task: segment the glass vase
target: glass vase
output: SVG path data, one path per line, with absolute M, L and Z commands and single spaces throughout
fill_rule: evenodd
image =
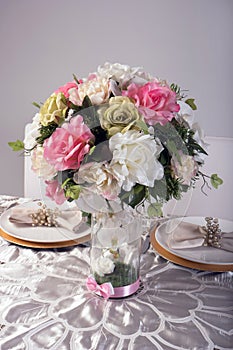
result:
M 91 258 L 91 273 L 98 286 L 109 282 L 113 288 L 113 291 L 110 297 L 113 298 L 119 298 L 128 296 L 136 292 L 140 284 L 139 276 L 140 268 L 141 236 L 141 217 L 136 215 L 131 211 L 123 210 L 116 213 L 106 212 L 96 213 L 92 214 L 92 223 L 91 228 L 92 242 L 90 258 Z

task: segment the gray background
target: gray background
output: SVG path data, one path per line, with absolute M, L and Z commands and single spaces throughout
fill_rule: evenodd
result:
M 58 87 L 71 80 L 73 72 L 80 78 L 96 70 L 97 66 L 107 61 L 144 67 L 151 74 L 178 84 L 189 91 L 189 95 L 195 97 L 198 107 L 196 118 L 204 129 L 207 135 L 233 137 L 232 108 L 232 97 L 233 72 L 232 68 L 233 46 L 233 0 L 227 0 L 100 0 L 96 1 L 86 0 L 0 0 L 0 44 L 1 54 L 0 77 L 1 119 L 0 152 L 1 161 L 0 182 L 0 194 L 23 195 L 23 156 L 11 151 L 7 144 L 8 141 L 14 141 L 18 138 L 23 139 L 25 123 L 30 122 L 37 109 L 31 104 L 33 101 L 42 102 Z

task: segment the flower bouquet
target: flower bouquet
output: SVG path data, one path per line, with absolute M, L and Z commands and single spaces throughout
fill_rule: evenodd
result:
M 161 216 L 163 204 L 173 198 L 178 199 L 202 177 L 204 185 L 209 178 L 213 187 L 217 188 L 223 181 L 215 174 L 210 176 L 202 173 L 201 168 L 207 155 L 206 146 L 201 128 L 194 122 L 193 111 L 197 108 L 194 102 L 179 86 L 152 76 L 140 68 L 132 68 L 126 65 L 106 63 L 84 79 L 79 79 L 74 74 L 74 80 L 59 88 L 41 105 L 34 103 L 39 110 L 34 117 L 24 141 L 9 142 L 13 150 L 22 150 L 31 156 L 32 170 L 43 179 L 46 186 L 46 195 L 59 205 L 66 201 L 76 201 L 84 216 L 92 214 L 92 242 L 91 261 L 93 276 L 88 282 L 88 288 L 106 297 L 112 294 L 112 286 L 115 296 L 125 296 L 135 291 L 139 285 L 139 260 L 138 256 L 140 235 L 139 223 L 134 227 L 138 219 L 130 208 L 136 208 L 146 203 L 148 217 Z
M 86 203 L 86 211 L 96 211 L 96 208 L 89 208 L 93 203 L 108 207 L 111 200 L 125 203 L 133 208 L 146 201 L 148 202 L 148 214 L 158 216 L 162 214 L 161 207 L 171 198 L 180 199 L 183 192 L 194 186 L 197 179 L 202 178 L 206 184 L 207 177 L 215 188 L 223 181 L 215 174 L 209 176 L 202 173 L 201 168 L 207 155 L 203 134 L 198 124 L 193 121 L 193 110 L 197 109 L 193 99 L 187 97 L 176 84 L 169 85 L 166 81 L 153 77 L 140 68 L 132 68 L 126 65 L 106 63 L 84 79 L 78 79 L 75 75 L 73 81 L 59 88 L 41 105 L 34 103 L 39 110 L 34 117 L 24 141 L 8 142 L 14 150 L 24 150 L 26 154 L 31 154 L 32 169 L 39 177 L 43 178 L 46 186 L 46 195 L 59 204 L 68 201 L 78 200 L 80 204 Z

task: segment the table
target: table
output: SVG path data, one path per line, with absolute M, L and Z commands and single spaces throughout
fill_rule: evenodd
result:
M 141 286 L 137 294 L 124 299 L 107 301 L 86 290 L 85 281 L 89 273 L 89 248 L 81 246 L 67 248 L 46 250 L 32 249 L 11 244 L 0 238 L 0 350 L 34 350 L 38 349 L 79 350 L 87 349 L 104 350 L 150 350 L 197 349 L 201 350 L 226 349 L 233 349 L 233 287 L 232 272 L 216 273 L 204 272 L 182 267 L 167 261 L 161 257 L 151 248 L 141 258 Z M 0 207 L 7 207 L 4 197 L 0 197 Z

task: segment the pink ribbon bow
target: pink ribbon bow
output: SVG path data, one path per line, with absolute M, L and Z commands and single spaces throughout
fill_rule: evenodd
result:
M 114 290 L 111 283 L 104 283 L 100 285 L 98 284 L 97 283 L 93 276 L 90 276 L 87 278 L 86 285 L 88 289 L 88 290 L 92 291 L 106 299 L 107 299 L 112 295 L 114 295 Z

